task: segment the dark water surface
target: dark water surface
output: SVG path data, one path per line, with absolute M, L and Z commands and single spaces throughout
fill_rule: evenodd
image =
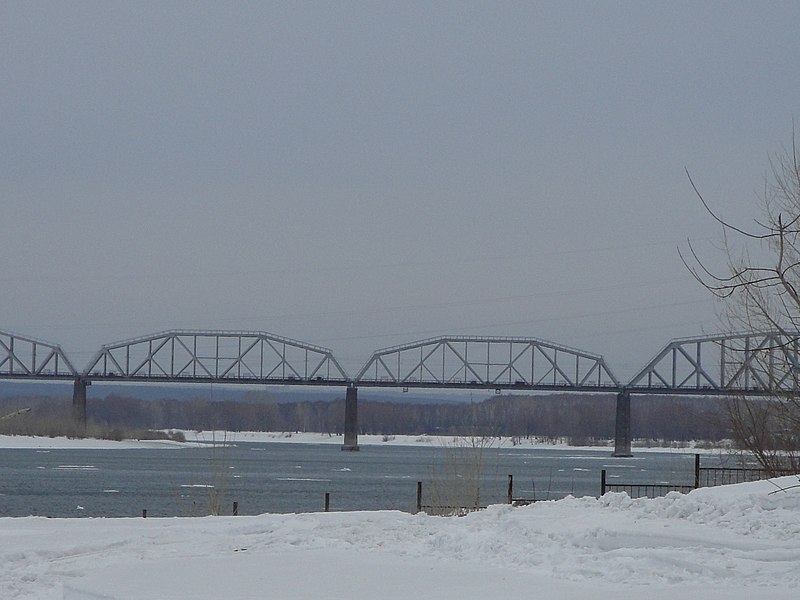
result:
M 233 501 L 238 501 L 240 514 L 280 513 L 322 511 L 325 493 L 330 492 L 331 510 L 395 509 L 410 511 L 415 507 L 417 481 L 429 482 L 431 478 L 448 470 L 449 450 L 435 447 L 363 446 L 360 452 L 342 452 L 337 445 L 290 443 L 238 443 L 234 446 L 174 449 L 68 450 L 0 449 L 0 516 L 36 515 L 57 517 L 140 516 L 144 508 L 150 516 L 187 516 L 208 514 L 213 503 L 219 501 L 223 514 L 230 514 Z M 692 484 L 694 456 L 691 452 L 642 452 L 631 458 L 612 458 L 609 451 L 502 447 L 483 450 L 481 500 L 485 504 L 505 501 L 508 474 L 514 474 L 515 496 L 542 499 L 599 494 L 601 468 L 607 470 L 609 482 Z M 720 457 L 703 457 L 704 465 L 720 462 Z

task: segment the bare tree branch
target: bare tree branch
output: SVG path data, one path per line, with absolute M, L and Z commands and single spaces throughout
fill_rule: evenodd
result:
M 763 239 L 770 236 L 766 235 L 762 235 L 752 234 L 736 227 L 723 220 L 713 212 L 696 186 L 687 168 L 685 171 L 692 187 L 706 210 L 715 220 L 725 228 L 736 232 L 747 237 L 755 239 Z
M 796 355 L 800 328 L 800 167 L 794 125 L 790 148 L 770 159 L 770 177 L 765 177 L 762 205 L 763 217 L 754 221 L 758 231 L 752 232 L 736 227 L 713 211 L 686 169 L 686 173 L 693 190 L 705 210 L 722 228 L 722 251 L 727 259 L 727 269 L 722 273 L 709 268 L 688 239 L 688 252 L 678 248 L 679 257 L 690 274 L 725 306 L 729 324 L 743 324 L 751 331 L 773 331 L 781 333 L 782 347 L 760 347 L 750 358 L 754 363 L 742 367 L 741 373 L 758 373 L 772 381 L 791 381 L 795 389 L 800 388 L 800 366 L 787 361 L 776 372 L 774 352 L 782 352 L 784 357 Z M 771 473 L 778 473 L 787 468 L 800 470 L 800 394 L 763 399 L 731 398 L 728 414 L 732 437 L 739 446 L 749 452 Z

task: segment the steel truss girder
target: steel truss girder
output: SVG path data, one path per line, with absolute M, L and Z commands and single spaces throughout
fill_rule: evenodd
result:
M 723 392 L 757 394 L 786 394 L 800 391 L 800 333 L 774 332 L 757 332 L 678 339 L 670 342 L 631 380 L 627 387 L 631 390 L 679 391 L 701 393 Z
M 425 387 L 429 386 L 540 389 L 606 390 L 619 388 L 619 383 L 601 356 L 534 338 L 453 336 L 427 339 L 376 351 L 361 369 L 355 379 L 356 384 L 389 386 Z
M 347 382 L 348 376 L 328 349 L 264 332 L 227 331 L 171 330 L 151 335 L 104 345 L 85 369 L 83 376 L 91 380 L 106 379 L 248 383 L 306 383 Z
M 51 378 L 72 379 L 77 378 L 79 374 L 58 345 L 13 333 L 0 330 L 0 378 L 32 378 L 36 379 Z

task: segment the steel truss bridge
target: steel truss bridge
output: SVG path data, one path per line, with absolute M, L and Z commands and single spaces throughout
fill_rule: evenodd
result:
M 630 456 L 630 394 L 658 394 L 724 396 L 737 395 L 758 396 L 800 394 L 800 332 L 754 332 L 679 339 L 669 342 L 626 384 L 617 379 L 601 356 L 537 338 L 452 336 L 437 337 L 375 351 L 354 377 L 348 375 L 329 349 L 269 333 L 252 331 L 171 330 L 102 346 L 82 371 L 77 370 L 59 345 L 0 330 L 0 379 L 72 381 L 75 418 L 86 421 L 86 388 L 94 382 L 160 382 L 339 386 L 346 387 L 344 449 L 358 449 L 357 389 L 365 387 L 477 389 L 528 391 L 604 392 L 617 394 L 615 456 Z

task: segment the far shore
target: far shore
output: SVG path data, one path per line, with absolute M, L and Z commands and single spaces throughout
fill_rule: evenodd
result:
M 183 430 L 187 441 L 181 442 L 166 440 L 127 440 L 119 441 L 88 438 L 78 438 L 0 435 L 0 448 L 7 449 L 176 449 L 214 445 L 256 442 L 343 445 L 344 440 L 342 435 L 308 432 L 263 432 L 199 431 Z M 391 435 L 363 434 L 358 437 L 358 446 L 424 446 L 437 447 L 470 446 L 474 438 L 464 437 L 427 435 Z M 566 449 L 590 451 L 613 451 L 613 442 L 609 441 L 606 445 L 569 445 L 565 438 L 554 441 L 536 437 L 522 438 L 500 437 L 480 440 L 483 446 L 495 448 L 556 449 Z M 668 446 L 657 446 L 636 440 L 633 445 L 633 452 L 716 453 L 729 449 L 723 444 L 709 449 L 705 443 L 687 442 L 676 442 Z

